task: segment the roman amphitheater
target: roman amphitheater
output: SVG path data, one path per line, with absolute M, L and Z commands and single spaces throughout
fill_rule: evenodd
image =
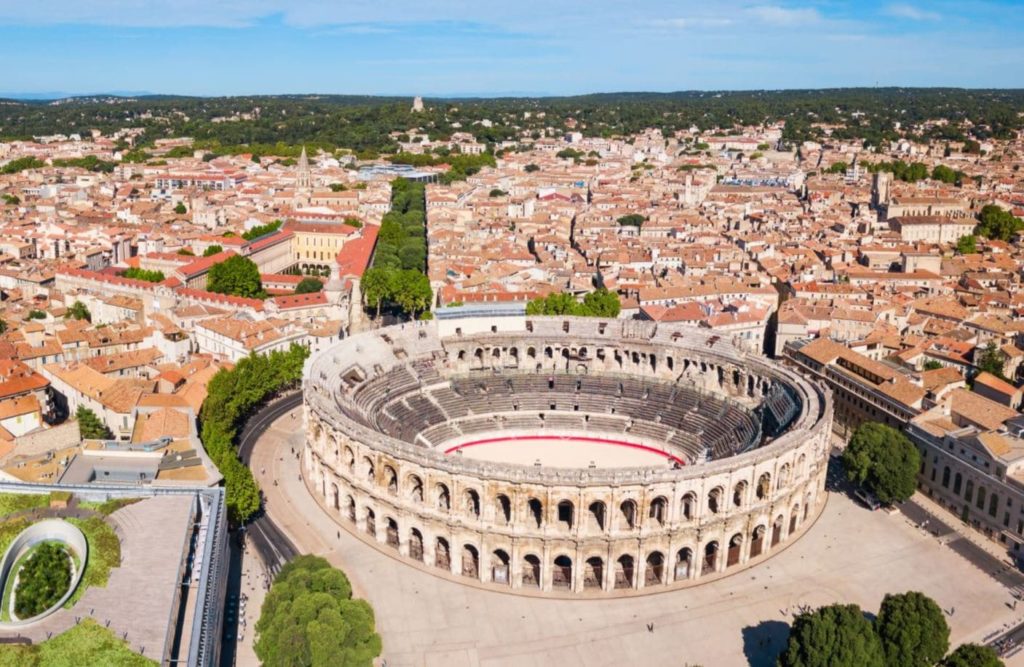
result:
M 763 357 L 744 353 L 728 339 L 705 330 L 648 322 L 557 317 L 445 318 L 393 327 L 349 337 L 313 355 L 306 363 L 304 397 L 307 434 L 302 467 L 307 488 L 339 525 L 388 552 L 433 571 L 513 592 L 557 596 L 601 596 L 648 593 L 696 584 L 760 562 L 802 534 L 822 510 L 832 416 L 830 398 L 822 389 Z

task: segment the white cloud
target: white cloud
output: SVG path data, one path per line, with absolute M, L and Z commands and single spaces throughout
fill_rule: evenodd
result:
M 884 13 L 892 17 L 908 19 L 915 21 L 937 21 L 942 18 L 941 14 L 921 9 L 912 5 L 899 3 L 900 4 L 891 4 L 884 8 Z
M 670 30 L 711 28 L 726 27 L 734 24 L 734 20 L 722 17 L 691 17 L 687 18 L 659 18 L 640 21 L 640 25 L 647 27 Z
M 822 18 L 817 9 L 811 7 L 801 8 L 792 8 L 775 5 L 761 5 L 748 8 L 746 12 L 754 18 L 766 24 L 780 26 L 794 26 L 815 23 L 819 22 Z

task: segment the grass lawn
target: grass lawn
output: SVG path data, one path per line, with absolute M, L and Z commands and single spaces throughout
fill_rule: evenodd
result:
M 22 494 L 0 493 L 0 517 L 6 516 L 15 512 L 25 510 L 48 507 L 50 500 L 49 494 Z
M 156 662 L 132 652 L 126 643 L 118 639 L 113 633 L 89 619 L 85 619 L 82 623 L 57 636 L 38 645 L 26 647 L 20 646 L 0 645 L 0 667 L 81 667 L 87 665 L 101 667 L 153 667 Z
M 143 498 L 115 498 L 103 502 L 81 501 L 78 503 L 78 507 L 95 511 L 105 516 L 108 516 L 119 509 L 138 502 Z
M 120 542 L 112 527 L 99 517 L 93 517 L 86 519 L 69 518 L 67 521 L 78 527 L 86 537 L 89 549 L 87 561 L 80 584 L 64 606 L 69 608 L 80 599 L 85 590 L 91 586 L 105 587 L 108 581 L 110 571 L 121 564 L 121 553 Z

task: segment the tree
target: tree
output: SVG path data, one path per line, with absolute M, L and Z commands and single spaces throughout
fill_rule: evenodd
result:
M 843 454 L 842 460 L 849 479 L 872 493 L 884 504 L 905 501 L 915 492 L 917 472 L 920 466 L 920 454 L 902 432 L 877 422 L 864 422 L 856 430 Z
M 1014 216 L 1008 211 L 996 205 L 991 204 L 983 207 L 979 215 L 979 223 L 974 232 L 989 239 L 1008 241 L 1024 228 L 1024 222 Z
M 6 205 L 17 205 L 21 203 L 21 201 L 19 197 L 15 195 L 11 194 L 4 194 L 2 197 Z
M 601 288 L 585 295 L 583 302 L 583 309 L 586 316 L 609 318 L 617 318 L 621 310 L 621 304 L 617 293 L 611 292 L 604 288 Z
M 383 302 L 387 299 L 390 293 L 389 280 L 389 270 L 377 267 L 371 267 L 364 272 L 360 282 L 361 289 L 366 303 L 368 305 L 372 304 L 376 310 L 375 319 L 379 319 Z
M 283 224 L 281 220 L 275 220 L 264 225 L 255 226 L 242 234 L 242 238 L 246 240 L 251 240 L 276 232 Z
M 954 170 L 949 167 L 940 164 L 934 167 L 931 174 L 932 179 L 948 184 L 954 184 L 962 178 L 962 173 Z
M 344 573 L 330 566 L 323 558 L 304 554 L 286 564 L 279 572 L 263 604 L 256 628 L 258 639 L 254 647 L 260 662 L 269 667 L 297 666 L 324 667 L 337 665 L 348 667 L 369 667 L 382 650 L 381 639 L 376 632 L 373 610 L 365 600 L 353 600 L 351 586 Z
M 216 244 L 207 247 L 203 254 L 203 257 L 208 257 L 223 252 L 223 246 Z
M 187 256 L 194 256 L 194 252 L 190 248 L 184 247 L 178 250 L 177 253 L 178 255 Z
M 81 439 L 99 439 L 103 440 L 112 438 L 112 433 L 105 423 L 101 421 L 94 411 L 84 405 L 78 405 L 75 416 L 79 426 L 80 436 Z
M 91 314 L 87 307 L 80 301 L 76 300 L 68 309 L 65 318 L 72 318 L 78 320 L 85 320 L 91 322 Z
M 163 272 L 156 270 L 148 270 L 137 267 L 131 267 L 121 273 L 122 277 L 156 283 L 162 282 L 165 278 Z
M 977 253 L 976 237 L 972 234 L 963 236 L 958 239 L 956 247 L 957 252 L 962 255 L 973 254 Z
M 638 214 L 628 214 L 618 218 L 617 221 L 620 226 L 634 226 L 639 229 L 643 224 L 647 220 L 645 216 Z
M 950 631 L 940 607 L 929 597 L 919 592 L 912 591 L 902 594 L 888 594 L 884 598 L 875 622 L 875 629 L 881 641 L 887 665 L 898 665 L 902 667 L 931 667 L 941 660 L 948 650 Z
M 871 624 L 857 605 L 837 605 L 821 607 L 813 612 L 801 614 L 795 619 L 785 651 L 779 656 L 778 663 L 779 667 L 883 667 L 885 662 L 881 643 Z
M 8 326 L 6 320 L 2 319 L 0 319 L 0 334 L 6 333 L 8 329 Z
M 990 341 L 980 352 L 975 352 L 976 357 L 975 365 L 980 372 L 986 372 L 999 378 L 1006 380 L 1004 372 L 1007 356 L 996 344 L 994 341 Z
M 212 266 L 209 272 L 207 282 L 207 291 L 249 298 L 262 298 L 266 295 L 263 290 L 258 267 L 251 259 L 237 255 L 233 255 L 227 259 Z
M 35 548 L 28 559 L 17 573 L 17 585 L 15 591 L 15 610 L 20 619 L 27 619 L 42 613 L 58 602 L 71 585 L 71 562 L 65 547 L 59 542 L 44 542 Z
M 601 288 L 584 296 L 583 302 L 579 302 L 573 295 L 566 293 L 552 293 L 544 297 L 531 300 L 527 305 L 527 315 L 567 315 L 589 317 L 600 317 L 613 318 L 618 316 L 621 309 L 618 294 Z
M 178 202 L 173 211 L 178 215 L 184 215 L 187 213 L 187 209 L 183 202 Z
M 321 291 L 323 287 L 323 283 L 321 281 L 311 277 L 307 277 L 302 279 L 295 288 L 295 294 L 301 294 L 316 293 Z
M 942 363 L 934 359 L 929 359 L 924 362 L 923 366 L 923 370 L 927 371 L 938 370 L 944 368 Z
M 426 275 L 415 269 L 406 269 L 397 272 L 393 284 L 394 292 L 391 299 L 415 320 L 417 313 L 429 308 L 432 298 L 432 292 L 429 280 Z
M 961 645 L 940 663 L 940 667 L 1005 667 L 1005 663 L 1001 660 L 995 650 L 987 646 L 970 643 Z
M 524 168 L 525 173 L 532 173 L 536 172 L 540 170 L 539 166 L 533 163 L 528 163 Z

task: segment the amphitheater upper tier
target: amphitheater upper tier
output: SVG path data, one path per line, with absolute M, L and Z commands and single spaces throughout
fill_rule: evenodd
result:
M 766 557 L 801 530 L 821 510 L 832 415 L 828 396 L 818 387 L 765 358 L 742 352 L 726 338 L 705 330 L 647 322 L 554 317 L 495 317 L 410 324 L 353 336 L 310 357 L 305 368 L 304 392 L 307 441 L 303 466 L 308 485 L 323 507 L 345 527 L 424 566 L 506 588 L 546 593 L 609 592 L 681 586 Z

